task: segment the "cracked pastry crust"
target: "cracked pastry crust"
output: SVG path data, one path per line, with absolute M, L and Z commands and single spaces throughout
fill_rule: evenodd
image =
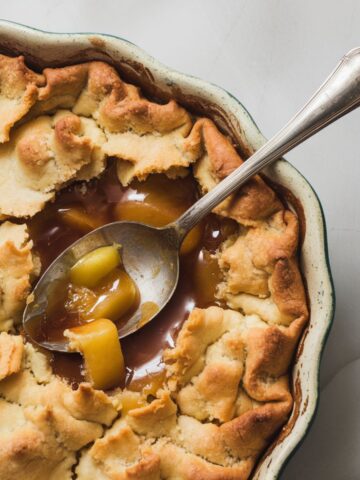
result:
M 0 188 L 1 196 L 1 214 L 16 217 L 32 216 L 44 207 L 46 202 L 52 199 L 56 190 L 71 180 L 75 179 L 90 178 L 99 174 L 105 166 L 104 156 L 100 148 L 105 136 L 92 119 L 81 118 L 66 110 L 60 110 L 54 115 L 41 115 L 16 128 L 10 141 L 0 146 L 0 163 L 2 175 Z
M 18 323 L 28 295 L 30 290 L 30 283 L 32 275 L 36 273 L 36 263 L 31 252 L 32 243 L 29 237 L 25 224 L 19 225 L 6 221 L 0 225 L 0 331 L 9 331 Z
M 1 93 L 0 98 L 0 143 L 8 141 L 11 127 L 19 120 L 24 117 L 37 100 L 38 92 L 38 88 L 44 84 L 44 80 L 43 76 L 37 74 L 26 67 L 23 56 L 12 58 L 4 55 L 0 55 L 0 89 Z
M 308 318 L 306 296 L 297 260 L 299 231 L 297 216 L 285 207 L 275 193 L 258 175 L 215 209 L 216 214 L 237 220 L 238 231 L 222 244 L 216 255 L 223 277 L 216 293 L 221 305 L 192 311 L 180 330 L 175 345 L 164 352 L 165 382 L 153 397 L 126 390 L 104 393 L 83 382 L 76 391 L 53 373 L 47 357 L 25 341 L 17 332 L 17 326 L 34 278 L 39 275 L 39 261 L 33 253 L 25 219 L 39 212 L 58 190 L 72 181 L 96 177 L 104 170 L 108 156 L 117 158 L 117 173 L 121 184 L 128 185 L 134 177 L 143 181 L 150 173 L 165 173 L 169 178 L 188 175 L 190 165 L 202 193 L 209 191 L 244 161 L 229 140 L 210 119 L 194 117 L 172 100 L 163 105 L 144 98 L 138 88 L 124 82 L 114 68 L 102 62 L 91 62 L 60 68 L 48 68 L 38 75 L 25 66 L 23 57 L 12 58 L 0 55 L 0 213 L 0 332 L 0 420 L 0 479 L 64 480 L 68 479 L 139 480 L 245 480 L 249 478 L 258 458 L 287 420 L 293 405 L 290 383 L 290 368 L 295 349 Z
M 70 386 L 53 375 L 46 358 L 28 343 L 24 345 L 21 337 L 2 333 L 0 337 L 1 352 L 0 359 L 0 370 L 2 378 L 0 386 L 0 478 L 6 480 L 14 477 L 31 479 L 71 479 L 71 469 L 75 461 L 75 452 L 102 435 L 105 426 L 109 426 L 117 415 L 117 403 L 103 392 L 94 390 L 87 384 L 82 384 L 77 391 L 73 391 Z

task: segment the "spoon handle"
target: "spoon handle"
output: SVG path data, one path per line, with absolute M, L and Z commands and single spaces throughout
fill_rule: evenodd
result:
M 331 123 L 359 106 L 360 102 L 360 46 L 348 52 L 342 59 L 335 69 L 300 111 L 276 134 L 239 167 L 185 212 L 172 226 L 177 232 L 180 244 L 188 231 L 216 206 L 243 184 L 267 165 L 276 160 L 314 134 Z

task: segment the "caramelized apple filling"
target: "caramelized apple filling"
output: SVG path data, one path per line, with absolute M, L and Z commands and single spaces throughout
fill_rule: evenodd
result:
M 65 318 L 70 328 L 63 329 L 62 335 L 69 339 L 69 349 L 82 354 L 85 364 L 85 377 L 96 389 L 108 389 L 121 385 L 125 378 L 125 365 L 118 335 L 118 328 L 114 322 L 120 322 L 126 313 L 137 308 L 139 303 L 138 290 L 134 282 L 124 269 L 122 265 L 120 253 L 120 245 L 111 245 L 98 248 L 88 253 L 78 260 L 70 270 L 66 287 L 66 299 L 64 303 Z M 48 300 L 50 306 L 54 305 L 53 296 L 62 298 L 63 282 L 55 287 Z M 54 323 L 52 316 L 54 308 L 47 311 L 46 322 Z M 76 319 L 77 326 L 71 326 L 72 319 Z M 61 325 L 66 326 L 63 321 L 57 326 L 61 331 Z
M 119 322 L 126 313 L 136 305 L 137 301 L 137 288 L 134 282 L 131 278 L 121 266 L 121 260 L 118 246 L 104 246 L 90 252 L 80 259 L 70 270 L 70 283 L 68 286 L 68 298 L 65 304 L 66 309 L 70 315 L 77 314 L 82 321 L 89 321 L 103 318 L 107 318 L 115 322 Z
M 174 221 L 182 215 L 191 204 L 187 205 L 184 202 L 184 194 L 172 189 L 168 178 L 161 176 L 152 176 L 145 183 L 138 182 L 134 182 L 133 186 L 136 186 L 136 193 L 131 193 L 121 202 L 115 207 L 115 216 L 117 220 L 135 221 L 157 227 L 162 227 Z M 189 233 L 184 240 L 180 250 L 181 255 L 187 254 L 195 250 L 200 245 L 202 234 L 202 230 L 201 225 L 196 225 Z
M 64 307 L 69 319 L 75 318 L 80 325 L 64 330 L 63 335 L 70 340 L 69 349 L 81 353 L 85 362 L 85 378 L 93 384 L 94 388 L 107 389 L 119 386 L 125 378 L 125 366 L 118 335 L 118 329 L 114 322 L 119 322 L 128 311 L 138 306 L 138 299 L 137 288 L 134 282 L 124 269 L 122 265 L 119 245 L 111 245 L 98 248 L 86 254 L 74 264 L 69 273 L 69 282 L 66 288 L 67 296 Z M 62 294 L 55 288 L 51 295 Z M 49 298 L 49 304 L 53 300 Z
M 171 180 L 163 175 L 153 175 L 143 182 L 135 181 L 128 187 L 122 187 L 118 181 L 113 167 L 109 167 L 100 178 L 86 184 L 80 183 L 69 187 L 60 192 L 55 201 L 32 219 L 29 225 L 34 246 L 40 256 L 43 270 L 66 248 L 76 240 L 98 226 L 118 220 L 133 220 L 157 226 L 161 226 L 173 221 L 197 200 L 198 194 L 196 183 L 190 174 L 187 178 Z M 184 243 L 181 251 L 179 284 L 173 298 L 151 323 L 146 322 L 158 308 L 155 304 L 141 304 L 141 322 L 144 326 L 137 332 L 121 340 L 121 344 L 126 368 L 125 378 L 121 378 L 121 385 L 136 391 L 146 391 L 150 396 L 162 385 L 164 372 L 162 357 L 163 350 L 173 345 L 178 331 L 194 306 L 204 308 L 218 303 L 215 295 L 217 286 L 221 280 L 220 271 L 214 254 L 221 243 L 238 229 L 236 222 L 211 214 L 189 234 Z M 131 317 L 140 302 L 137 289 L 118 261 L 118 251 L 108 256 L 107 250 L 96 252 L 90 262 L 83 260 L 72 271 L 70 285 L 65 286 L 63 295 L 58 296 L 47 319 L 43 319 L 36 335 L 39 339 L 56 340 L 63 337 L 63 332 L 95 320 L 105 319 L 124 322 Z M 83 379 L 80 355 L 55 354 L 53 364 L 54 372 L 77 383 Z

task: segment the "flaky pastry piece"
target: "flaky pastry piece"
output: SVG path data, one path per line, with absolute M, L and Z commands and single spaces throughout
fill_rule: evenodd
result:
M 107 431 L 103 438 L 95 442 L 88 451 L 84 452 L 76 469 L 77 479 L 84 480 L 92 478 L 96 478 L 116 480 L 160 480 L 160 461 L 158 456 L 144 448 L 140 439 L 133 431 L 126 422 L 120 419 L 114 425 L 111 429 Z
M 133 178 L 145 179 L 150 173 L 165 173 L 171 176 L 186 175 L 185 168 L 196 159 L 187 148 L 185 138 L 190 131 L 192 124 L 190 115 L 172 100 L 163 106 L 142 97 L 140 91 L 132 85 L 123 82 L 114 68 L 102 62 L 90 62 L 62 68 L 44 70 L 45 86 L 39 89 L 39 101 L 30 112 L 30 117 L 54 111 L 60 108 L 71 108 L 76 115 L 83 117 L 92 117 L 103 131 L 107 139 L 103 146 L 104 155 L 118 157 L 118 176 L 123 185 L 128 185 Z
M 44 84 L 44 77 L 35 73 L 26 67 L 23 56 L 13 58 L 0 54 L 0 143 L 8 141 L 11 127 L 26 114 L 35 103 L 38 97 L 38 88 Z
M 19 225 L 6 221 L 0 225 L 0 331 L 9 331 L 20 319 L 25 302 L 30 290 L 32 275 L 36 273 L 37 268 L 31 252 L 32 242 L 29 237 L 26 225 Z
M 46 202 L 53 198 L 56 191 L 72 179 L 89 179 L 99 174 L 104 168 L 104 155 L 100 148 L 105 139 L 104 135 L 92 119 L 81 118 L 68 111 L 59 110 L 54 116 L 42 115 L 13 130 L 10 142 L 0 145 L 0 191 L 1 195 L 0 208 L 1 213 L 9 216 L 20 217 L 32 216 L 43 208 Z
M 121 418 L 99 439 L 88 449 L 83 452 L 76 471 L 78 480 L 90 478 L 119 479 L 163 479 L 170 480 L 219 479 L 244 480 L 248 478 L 258 457 L 274 435 L 287 419 L 292 406 L 287 373 L 291 359 L 289 353 L 296 345 L 298 331 L 283 331 L 268 325 L 257 316 L 244 316 L 237 312 L 216 307 L 205 309 L 194 309 L 180 331 L 175 348 L 167 350 L 164 356 L 168 378 L 166 384 L 168 389 L 158 391 L 157 396 L 149 404 L 125 411 Z
M 118 404 L 103 392 L 94 390 L 87 384 L 81 384 L 75 392 L 70 386 L 53 375 L 46 358 L 28 343 L 24 345 L 21 337 L 2 333 L 0 337 L 1 352 L 0 357 L 0 479 L 5 480 L 16 478 L 31 480 L 64 480 L 73 478 L 71 469 L 76 463 L 75 452 L 102 435 L 105 426 L 110 426 L 118 413 Z
M 219 264 L 224 274 L 224 280 L 219 289 L 218 294 L 220 298 L 224 299 L 231 308 L 243 311 L 248 314 L 258 314 L 266 323 L 289 326 L 297 317 L 307 319 L 308 315 L 305 292 L 296 257 L 298 240 L 298 221 L 296 216 L 288 210 L 283 210 L 276 213 L 265 222 L 246 230 L 236 238 L 226 243 L 219 255 Z
M 174 349 L 167 350 L 164 357 L 167 366 L 168 384 L 182 414 L 187 416 L 188 438 L 185 443 L 186 448 L 213 463 L 219 463 L 225 466 L 246 460 L 250 471 L 257 458 L 274 434 L 286 420 L 292 406 L 287 374 L 291 359 L 287 351 L 295 348 L 297 340 L 296 332 L 288 339 L 288 332 L 278 331 L 277 337 L 270 343 L 268 339 L 274 337 L 272 329 L 256 315 L 248 315 L 244 316 L 237 312 L 216 307 L 211 307 L 205 310 L 197 309 L 193 310 L 180 332 Z M 234 478 L 247 478 L 247 476 L 237 476 L 234 470 Z M 223 444 L 222 455 L 217 449 Z
M 10 335 L 3 331 L 0 335 L 0 381 L 9 376 L 20 371 L 22 362 L 23 352 L 23 341 L 20 336 Z
M 242 159 L 228 139 L 220 132 L 212 121 L 207 119 L 199 119 L 194 126 L 191 135 L 193 143 L 203 150 L 194 168 L 194 174 L 200 185 L 202 192 L 206 193 L 212 189 L 222 180 L 243 163 Z M 235 193 L 224 201 L 214 210 L 217 214 L 229 217 L 244 225 L 254 225 L 260 221 L 265 219 L 275 212 L 284 208 L 275 193 L 257 174 Z
M 76 471 L 78 480 L 84 480 L 88 478 L 98 478 L 122 480 L 137 479 L 141 480 L 164 479 L 182 479 L 186 480 L 203 478 L 246 479 L 251 469 L 251 461 L 247 460 L 231 462 L 228 466 L 221 466 L 224 462 L 228 463 L 229 456 L 226 450 L 219 427 L 211 424 L 205 425 L 190 417 L 178 416 L 176 405 L 171 398 L 168 392 L 162 391 L 149 405 L 131 410 L 113 425 L 102 438 L 96 441 L 81 457 Z

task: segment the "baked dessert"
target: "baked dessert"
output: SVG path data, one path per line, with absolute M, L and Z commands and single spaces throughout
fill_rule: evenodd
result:
M 306 296 L 298 264 L 299 223 L 297 217 L 259 175 L 221 204 L 192 234 L 182 252 L 180 284 L 174 298 L 159 318 L 122 342 L 127 373 L 122 385 L 110 391 L 98 390 L 83 380 L 77 355 L 54 355 L 41 351 L 21 334 L 21 314 L 36 279 L 61 250 L 85 233 L 113 219 L 137 219 L 161 225 L 174 219 L 202 194 L 211 189 L 243 161 L 233 144 L 210 119 L 193 116 L 173 100 L 163 105 L 144 98 L 138 88 L 123 81 L 113 67 L 99 61 L 35 72 L 27 68 L 22 57 L 0 57 L 0 200 L 0 330 L 0 479 L 69 479 L 185 479 L 248 479 L 259 457 L 289 418 L 293 402 L 289 379 L 293 354 L 308 319 Z M 45 325 L 42 335 L 53 334 Z

